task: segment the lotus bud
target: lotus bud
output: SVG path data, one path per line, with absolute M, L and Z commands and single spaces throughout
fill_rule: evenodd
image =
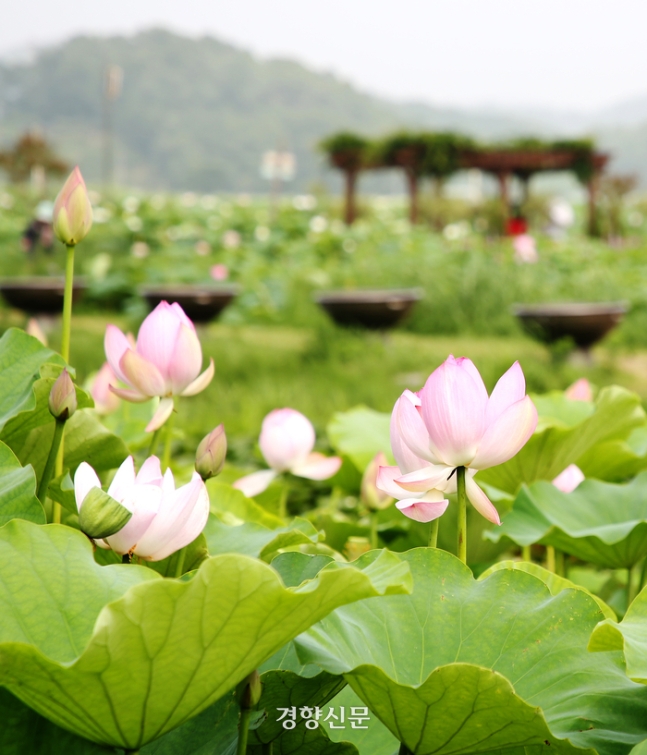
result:
M 49 412 L 59 421 L 65 422 L 73 415 L 77 408 L 77 400 L 75 388 L 67 370 L 65 368 L 53 385 L 49 397 Z
M 255 707 L 260 700 L 262 691 L 262 684 L 258 671 L 254 670 L 246 679 L 241 682 L 238 688 L 238 696 L 241 709 L 245 710 L 249 710 Z
M 377 478 L 380 466 L 388 466 L 388 461 L 384 453 L 380 451 L 371 461 L 366 468 L 362 479 L 360 493 L 361 500 L 371 510 L 379 510 L 387 508 L 392 502 L 393 498 L 386 493 L 377 488 Z
M 38 322 L 35 318 L 30 318 L 28 322 L 26 330 L 27 334 L 35 338 L 41 342 L 45 346 L 47 346 L 47 339 L 43 331 Z
M 103 539 L 121 531 L 133 516 L 131 512 L 108 494 L 99 488 L 94 487 L 86 495 L 79 510 L 79 525 L 82 532 L 92 539 Z
M 196 452 L 196 456 L 195 469 L 204 481 L 218 475 L 222 471 L 225 461 L 227 450 L 227 440 L 225 432 L 224 425 L 220 424 L 208 435 L 200 442 Z
M 573 401 L 593 402 L 593 393 L 590 382 L 585 378 L 581 378 L 565 390 L 565 397 Z
M 92 225 L 92 210 L 84 180 L 78 167 L 75 167 L 65 183 L 55 201 L 53 215 L 53 229 L 55 234 L 60 241 L 68 246 L 74 246 L 84 239 Z

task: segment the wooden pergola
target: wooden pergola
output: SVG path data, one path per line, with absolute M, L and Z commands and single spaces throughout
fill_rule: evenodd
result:
M 610 157 L 607 153 L 595 152 L 587 142 L 566 142 L 549 145 L 479 148 L 468 145 L 469 140 L 463 139 L 464 146 L 457 147 L 460 137 L 456 137 L 453 145 L 448 140 L 448 147 L 454 151 L 449 162 L 452 169 L 444 171 L 444 176 L 459 169 L 477 169 L 494 176 L 498 181 L 503 213 L 506 219 L 510 214 L 509 181 L 513 175 L 523 182 L 527 198 L 529 181 L 536 173 L 552 171 L 572 171 L 586 187 L 588 194 L 588 233 L 594 236 L 598 234 L 596 203 L 600 177 Z M 397 135 L 381 142 L 392 147 L 380 150 L 358 137 L 354 144 L 347 133 L 337 143 L 334 136 L 324 144 L 331 165 L 343 172 L 345 180 L 345 220 L 349 225 L 356 219 L 356 195 L 357 181 L 361 172 L 395 167 L 403 170 L 409 196 L 409 219 L 414 224 L 418 219 L 418 190 L 421 177 L 435 175 L 424 146 L 426 138 L 430 149 L 434 149 L 433 135 L 410 135 L 408 145 L 406 137 Z

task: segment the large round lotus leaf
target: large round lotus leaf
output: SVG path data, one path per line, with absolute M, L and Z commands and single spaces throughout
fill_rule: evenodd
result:
M 599 624 L 592 633 L 589 645 L 589 651 L 623 651 L 626 662 L 628 676 L 635 681 L 647 685 L 647 588 L 644 588 L 629 607 L 622 621 L 617 623 L 611 619 L 607 619 Z
M 595 601 L 581 590 L 563 590 L 553 597 L 542 580 L 518 570 L 500 570 L 482 581 L 475 581 L 469 569 L 451 555 L 437 549 L 417 549 L 401 555 L 410 564 L 415 586 L 411 596 L 391 597 L 339 609 L 295 640 L 302 662 L 316 663 L 330 673 L 341 673 L 370 709 L 415 755 L 504 751 L 517 754 L 532 746 L 535 753 L 572 753 L 595 749 L 601 755 L 621 755 L 647 736 L 647 689 L 627 679 L 621 652 L 592 654 L 586 650 L 591 630 L 604 617 Z
M 590 563 L 609 568 L 630 568 L 647 554 L 647 471 L 627 484 L 620 485 L 587 479 L 571 493 L 563 493 L 550 483 L 538 482 L 520 490 L 510 513 L 505 516 L 501 527 L 486 532 L 487 538 L 497 541 L 505 537 L 520 545 L 528 545 L 535 542 L 551 545 Z
M 36 479 L 33 468 L 29 466 L 23 467 L 9 447 L 0 441 L 0 526 L 15 518 L 24 519 L 39 524 L 46 524 L 45 511 L 36 496 Z
M 549 412 L 549 416 L 541 417 L 537 429 L 526 445 L 511 459 L 503 464 L 480 472 L 479 479 L 505 492 L 515 493 L 522 483 L 529 483 L 539 480 L 552 480 L 570 464 L 576 462 L 599 443 L 626 438 L 633 429 L 645 423 L 645 414 L 637 395 L 617 386 L 602 388 L 597 398 L 593 413 L 587 416 L 590 405 L 584 404 L 567 412 L 559 404 L 578 402 L 538 402 L 541 410 Z
M 0 683 L 31 707 L 60 726 L 98 743 L 136 749 L 184 723 L 216 701 L 283 645 L 338 606 L 347 602 L 390 592 L 402 592 L 410 578 L 407 565 L 386 551 L 365 569 L 333 565 L 321 571 L 315 579 L 295 588 L 285 588 L 275 570 L 260 561 L 236 554 L 209 558 L 189 582 L 163 579 L 141 566 L 100 567 L 94 563 L 90 542 L 79 532 L 59 525 L 39 526 L 15 519 L 0 530 Z

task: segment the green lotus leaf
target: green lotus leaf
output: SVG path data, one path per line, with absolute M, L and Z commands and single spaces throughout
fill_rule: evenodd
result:
M 115 755 L 114 748 L 107 748 L 79 737 L 57 726 L 38 714 L 0 686 L 0 752 L 4 755 L 74 755 Z
M 495 541 L 505 538 L 520 545 L 528 545 L 536 542 L 554 546 L 589 563 L 611 568 L 629 568 L 642 559 L 647 553 L 647 471 L 626 484 L 616 484 L 587 479 L 569 494 L 563 493 L 550 483 L 536 482 L 520 491 L 509 514 L 504 517 L 501 527 L 486 532 L 484 536 Z
M 515 493 L 522 483 L 530 483 L 536 480 L 552 480 L 570 464 L 575 463 L 597 444 L 613 440 L 626 438 L 635 428 L 645 424 L 645 414 L 637 395 L 617 386 L 602 388 L 597 398 L 594 413 L 575 424 L 549 418 L 538 425 L 538 429 L 518 454 L 504 464 L 479 472 L 478 479 L 506 492 Z M 570 422 L 575 418 L 569 417 Z
M 46 524 L 45 511 L 36 496 L 36 479 L 32 466 L 23 467 L 9 447 L 0 441 L 0 526 L 12 519 L 17 518 L 27 520 L 39 524 Z
M 331 739 L 338 742 L 347 741 L 353 744 L 357 749 L 360 755 L 398 755 L 400 743 L 376 716 L 369 711 L 370 719 L 367 723 L 367 728 L 353 728 L 352 722 L 346 721 L 344 729 L 332 729 L 328 732 Z M 330 707 L 337 708 L 343 707 L 347 713 L 354 707 L 365 707 L 365 703 L 360 699 L 352 688 L 347 685 L 330 703 Z
M 623 650 L 626 663 L 628 676 L 635 681 L 647 685 L 647 588 L 644 588 L 630 605 L 622 621 L 618 624 L 612 619 L 607 619 L 596 626 L 591 636 L 588 649 L 593 652 Z
M 260 558 L 269 563 L 280 550 L 297 545 L 317 543 L 322 535 L 306 519 L 294 518 L 287 526 L 271 529 L 255 522 L 245 522 L 232 526 L 225 523 L 219 517 L 211 514 L 204 531 L 208 545 L 209 553 L 213 555 L 224 553 L 239 553 Z
M 62 367 L 66 364 L 59 355 L 42 345 L 38 340 L 15 328 L 10 328 L 0 339 L 0 372 L 3 378 L 0 387 L 0 429 L 10 419 L 20 412 L 34 408 L 36 403 L 32 389 L 33 382 L 39 377 L 39 371 L 46 362 L 54 362 Z
M 348 742 L 333 742 L 322 727 L 315 729 L 308 729 L 303 725 L 298 725 L 294 729 L 285 731 L 281 737 L 272 743 L 272 755 L 359 755 L 358 751 L 354 745 Z M 265 751 L 259 746 L 253 746 L 248 748 L 248 755 L 265 755 Z
M 435 549 L 417 549 L 401 555 L 410 565 L 414 580 L 414 593 L 339 609 L 294 640 L 302 663 L 316 663 L 332 674 L 343 673 L 349 685 L 388 729 L 416 755 L 505 751 L 519 753 L 532 746 L 534 752 L 570 753 L 598 751 L 599 755 L 622 755 L 647 736 L 647 689 L 627 679 L 621 653 L 590 654 L 586 649 L 591 630 L 604 616 L 595 601 L 581 590 L 563 590 L 553 597 L 544 582 L 520 570 L 504 569 L 476 582 L 468 568 L 448 553 Z M 374 556 L 368 553 L 359 563 Z
M 594 600 L 595 600 L 604 616 L 609 619 L 614 620 L 617 618 L 613 610 L 600 598 L 596 595 L 592 593 L 584 587 L 554 573 L 549 571 L 538 564 L 524 561 L 510 561 L 497 562 L 479 576 L 479 580 L 485 579 L 495 572 L 504 569 L 513 569 L 525 572 L 531 574 L 544 582 L 550 591 L 551 595 L 555 595 L 566 589 L 572 589 L 581 590 Z
M 248 522 L 259 524 L 270 529 L 274 529 L 284 526 L 284 520 L 266 510 L 252 499 L 248 498 L 240 491 L 227 484 L 211 480 L 206 484 L 210 497 L 210 504 L 211 512 L 216 515 L 226 524 L 233 525 Z
M 40 378 L 30 385 L 30 401 L 25 404 L 23 409 L 5 423 L 0 434 L 0 439 L 8 445 L 23 464 L 31 463 L 39 480 L 51 446 L 55 422 L 49 411 L 49 393 L 54 382 L 54 378 Z M 94 412 L 89 410 L 94 404 L 88 394 L 77 386 L 77 396 L 79 408 L 65 425 L 65 466 L 74 470 L 82 461 L 86 461 L 98 471 L 116 468 L 126 457 L 129 451 L 122 440 L 108 431 L 101 423 Z
M 626 440 L 618 439 L 598 444 L 591 449 L 578 460 L 578 465 L 586 477 L 618 482 L 634 477 L 647 468 L 647 427 L 638 427 L 630 433 Z
M 358 406 L 348 411 L 335 413 L 327 427 L 327 433 L 331 444 L 336 451 L 349 457 L 359 471 L 363 472 L 368 464 L 377 453 L 384 452 L 392 461 L 390 438 L 390 415 L 373 410 L 363 406 Z
M 1 616 L 0 633 L 0 683 L 33 709 L 60 726 L 100 744 L 137 749 L 188 721 L 219 699 L 281 647 L 339 605 L 380 594 L 403 593 L 410 578 L 407 565 L 386 551 L 363 569 L 331 565 L 300 587 L 285 589 L 276 571 L 262 562 L 239 555 L 216 556 L 205 561 L 191 581 L 165 580 L 149 569 L 133 565 L 101 567 L 94 563 L 90 542 L 80 532 L 58 525 L 39 526 L 15 519 L 0 530 L 0 543 L 6 552 L 0 557 Z M 125 579 L 133 586 L 124 592 Z

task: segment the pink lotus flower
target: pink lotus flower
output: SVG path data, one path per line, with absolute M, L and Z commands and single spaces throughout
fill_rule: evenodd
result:
M 93 218 L 91 205 L 83 178 L 77 165 L 66 181 L 55 201 L 53 212 L 53 231 L 60 241 L 69 246 L 77 245 L 88 233 L 92 225 Z
M 571 464 L 558 475 L 551 483 L 563 493 L 569 493 L 576 489 L 585 478 L 584 474 L 577 465 Z
M 377 480 L 380 468 L 384 467 L 388 464 L 386 456 L 383 452 L 379 452 L 369 463 L 365 470 L 361 483 L 360 494 L 361 501 L 370 509 L 374 511 L 385 509 L 393 503 L 393 497 L 384 492 L 377 487 Z
M 214 265 L 210 269 L 210 274 L 213 279 L 217 281 L 222 281 L 226 280 L 229 276 L 229 271 L 227 266 L 223 264 L 219 263 Z
M 169 304 L 163 300 L 146 318 L 140 328 L 136 345 L 114 325 L 107 325 L 104 346 L 108 362 L 118 379 L 129 385 L 128 389 L 119 388 L 111 384 L 110 389 L 118 396 L 132 402 L 144 402 L 153 397 L 160 397 L 160 403 L 152 419 L 146 428 L 147 432 L 154 431 L 163 425 L 173 411 L 173 396 L 192 396 L 204 390 L 212 380 L 214 373 L 214 364 L 212 358 L 207 369 L 201 374 L 202 360 L 202 350 L 192 322 L 177 303 Z
M 96 411 L 100 414 L 104 415 L 109 414 L 117 410 L 120 403 L 120 399 L 110 388 L 111 385 L 116 384 L 118 379 L 109 364 L 105 362 L 94 378 L 91 384 L 90 393 L 94 401 Z
M 136 476 L 132 456 L 126 459 L 117 472 L 107 492 L 113 498 L 132 513 L 132 517 L 120 531 L 102 540 L 95 541 L 101 548 L 109 548 L 121 555 L 134 554 L 146 560 L 159 561 L 192 542 L 204 530 L 209 514 L 209 500 L 205 485 L 198 474 L 194 473 L 191 482 L 176 490 L 173 475 L 169 468 L 162 477 L 159 459 L 155 456 L 147 458 Z M 85 498 L 92 488 L 101 488 L 100 480 L 91 466 L 84 462 L 77 469 L 74 479 L 75 496 L 78 509 L 82 507 Z
M 381 468 L 377 486 L 399 500 L 398 508 L 406 514 L 422 521 L 429 521 L 443 514 L 448 504 L 442 493 L 454 492 L 454 470 L 460 466 L 466 467 L 466 494 L 471 503 L 489 521 L 500 525 L 498 513 L 485 494 L 472 478 L 476 471 L 504 463 L 518 452 L 533 433 L 537 423 L 537 411 L 530 398 L 525 395 L 525 380 L 520 366 L 517 362 L 501 377 L 489 398 L 481 376 L 470 359 L 450 357 L 432 373 L 420 393 L 405 392 L 395 404 L 391 422 L 391 444 L 398 466 Z
M 580 378 L 565 390 L 565 397 L 573 401 L 593 402 L 593 393 L 589 381 L 585 378 Z
M 249 497 L 262 493 L 276 476 L 284 472 L 289 472 L 294 475 L 313 480 L 322 480 L 330 478 L 339 470 L 342 460 L 338 457 L 328 457 L 312 451 L 315 443 L 315 432 L 311 423 L 304 415 L 294 409 L 285 408 L 273 410 L 263 420 L 259 441 L 260 449 L 270 469 L 253 473 L 237 480 L 233 486 Z

